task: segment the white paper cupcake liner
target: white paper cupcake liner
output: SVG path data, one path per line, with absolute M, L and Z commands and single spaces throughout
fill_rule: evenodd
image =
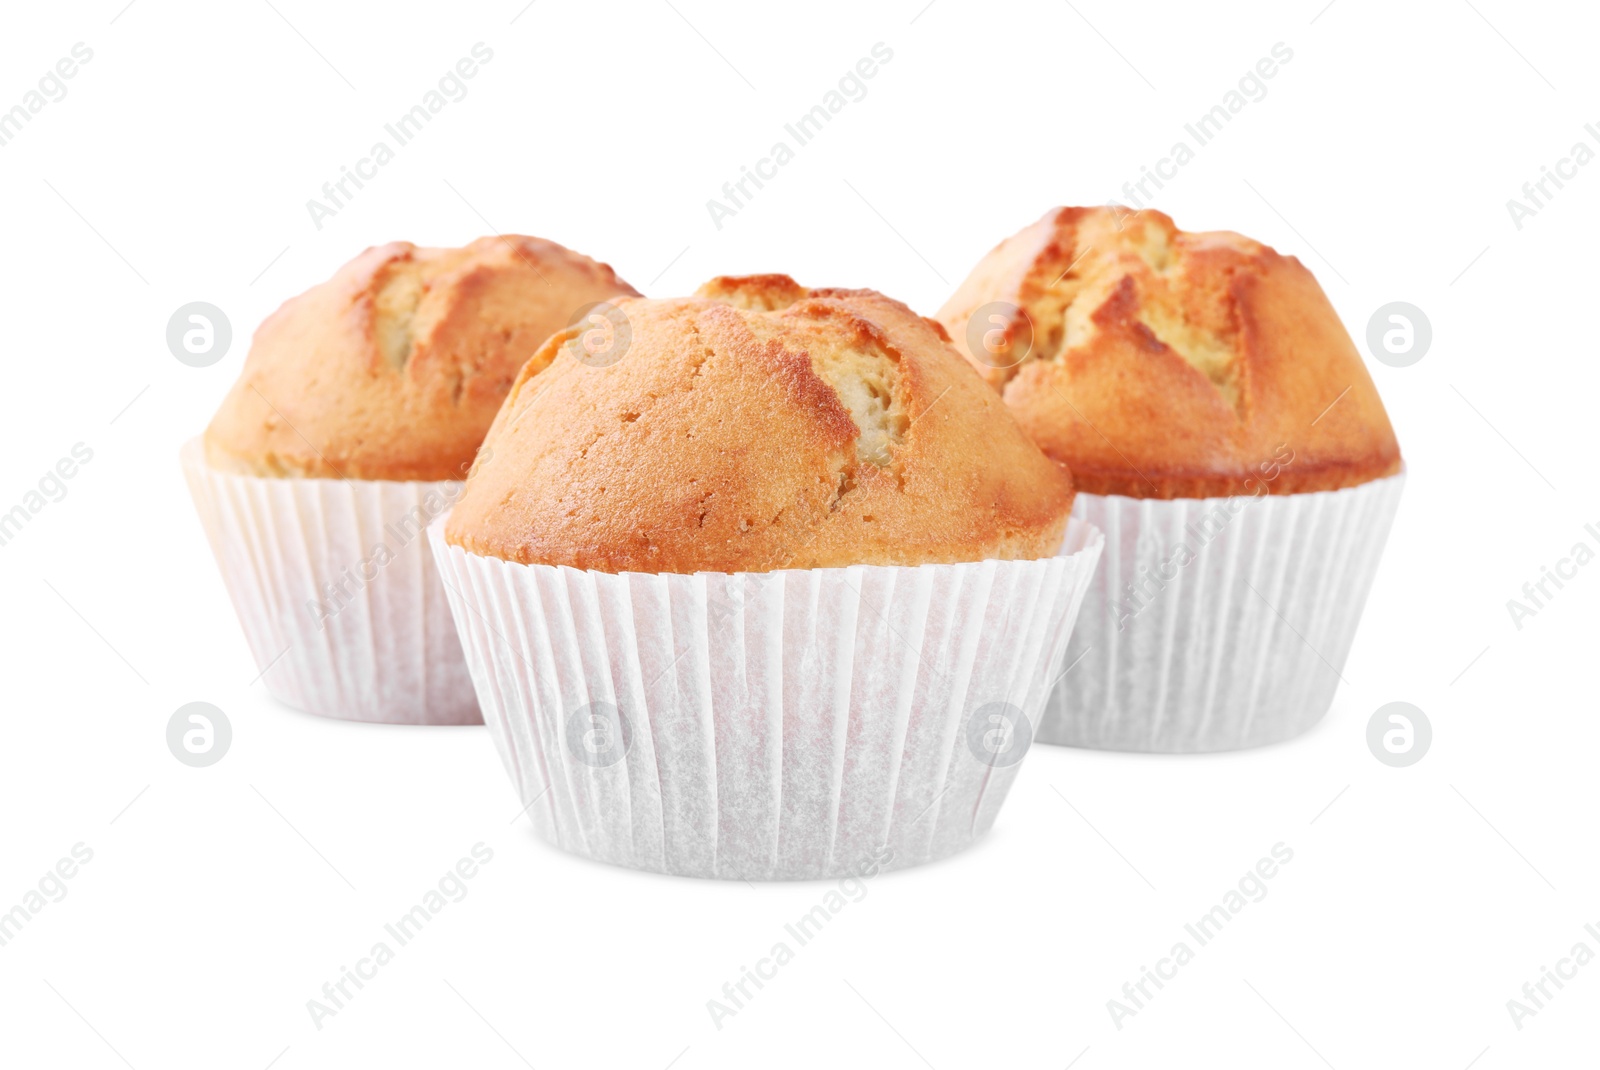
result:
M 428 524 L 447 510 L 463 486 L 460 482 L 404 482 L 256 477 L 218 471 L 207 465 L 201 440 L 186 443 L 181 458 L 190 490 L 264 684 L 280 701 L 314 714 L 350 720 L 413 724 L 481 724 L 476 696 L 425 533 Z
M 1073 515 L 1099 527 L 1107 538 L 1103 564 L 1091 584 L 1037 734 L 1041 742 L 1130 751 L 1201 752 L 1251 747 L 1292 738 L 1319 720 L 1330 707 L 1398 505 L 1403 474 L 1336 491 L 1252 497 L 1158 500 L 1078 494 Z
M 447 545 L 439 522 L 429 531 L 486 720 L 506 768 L 539 834 L 567 851 L 616 864 L 681 875 L 754 879 L 818 878 L 922 863 L 961 850 L 990 827 L 1026 750 L 1104 538 L 1092 526 L 1073 520 L 1060 554 L 1044 560 L 683 575 L 614 574 L 508 562 Z

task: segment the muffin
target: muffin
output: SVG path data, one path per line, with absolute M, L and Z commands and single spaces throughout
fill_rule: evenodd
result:
M 1329 709 L 1397 506 L 1403 466 L 1392 426 L 1359 353 L 1315 278 L 1298 260 L 1235 233 L 1183 233 L 1161 212 L 1061 207 L 1002 243 L 981 260 L 936 317 L 1046 455 L 1071 467 L 1080 492 L 1074 512 L 1105 530 L 1109 544 L 1040 730 L 1042 741 L 1120 749 L 1174 751 L 1230 749 L 1272 742 L 1303 732 Z
M 713 279 L 695 299 L 622 303 L 632 337 L 625 360 L 597 374 L 580 359 L 559 360 L 582 328 L 555 335 L 523 367 L 485 443 L 492 456 L 474 473 L 446 531 L 451 542 L 473 552 L 515 561 L 614 572 L 742 572 L 1050 557 L 1060 547 L 1073 495 L 1069 472 L 1046 459 L 1016 426 L 1001 402 L 952 352 L 938 328 L 874 291 L 806 290 L 784 276 Z
M 603 315 L 608 300 L 637 294 L 607 266 L 540 238 L 498 235 L 455 249 L 421 248 L 402 241 L 369 249 L 341 268 L 331 279 L 288 301 L 258 327 L 243 370 L 202 437 L 184 447 L 183 462 L 193 496 L 267 689 L 294 707 L 330 717 L 403 723 L 481 723 L 480 713 L 438 577 L 421 533 L 455 498 L 480 444 L 524 361 L 552 334 L 585 315 Z
M 1100 545 L 1098 533 L 1070 519 L 1072 478 L 1034 446 L 937 325 L 873 290 L 805 289 L 783 275 L 713 279 L 693 298 L 618 301 L 609 336 L 627 341 L 607 362 L 589 360 L 582 326 L 553 335 L 523 368 L 448 519 L 432 528 L 433 542 L 487 721 L 538 832 L 561 847 L 593 858 L 662 872 L 733 878 L 819 877 L 913 864 L 956 851 L 990 826 L 1026 746 Z

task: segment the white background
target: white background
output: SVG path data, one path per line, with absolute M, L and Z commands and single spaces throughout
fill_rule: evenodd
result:
M 0 954 L 0 1064 L 20 1067 L 671 1066 L 1512 1067 L 1592 1061 L 1600 963 L 1588 966 L 1518 1031 L 1505 1004 L 1600 922 L 1600 867 L 1595 863 L 1597 562 L 1518 631 L 1505 605 L 1599 523 L 1594 316 L 1600 164 L 1591 164 L 1519 231 L 1505 203 L 1600 123 L 1595 16 L 1582 5 L 1475 0 L 1121 4 L 1106 1 L 583 4 L 570 0 L 352 5 L 104 0 L 11 8 L 0 41 L 0 106 L 10 107 L 79 40 L 95 57 L 0 153 L 6 348 L 0 512 L 81 441 L 94 458 L 0 555 L 5 704 L 0 759 L 0 911 L 14 905 L 79 841 L 94 857 Z M 1157 199 L 1185 229 L 1236 229 L 1302 258 L 1360 340 L 1375 308 L 1404 299 L 1431 317 L 1433 348 L 1409 369 L 1370 363 L 1399 433 L 1411 479 L 1335 708 L 1304 739 L 1250 753 L 1181 759 L 1035 747 L 992 833 L 965 856 L 877 879 L 744 1010 L 716 1030 L 705 1007 L 830 887 L 707 882 L 635 874 L 565 856 L 535 840 L 484 731 L 377 727 L 323 721 L 279 706 L 262 690 L 187 496 L 175 456 L 234 380 L 261 317 L 369 245 L 397 238 L 451 246 L 497 230 L 544 235 L 605 260 L 650 295 L 685 294 L 711 274 L 782 270 L 811 285 L 874 286 L 930 314 L 984 250 L 1058 203 L 1105 203 L 1281 40 L 1294 58 Z M 319 1032 L 305 1005 L 479 840 L 495 855 L 456 903 Z M 316 230 L 304 205 L 481 40 L 495 59 L 348 207 Z M 1295 857 L 1236 921 L 1119 1031 L 1105 1006 L 1280 840 Z M 719 231 L 704 206 L 881 40 L 894 57 L 825 131 Z M 236 332 L 228 357 L 206 370 L 179 365 L 163 340 L 170 313 L 195 299 L 221 306 Z M 1416 703 L 1433 720 L 1433 750 L 1410 769 L 1382 766 L 1364 744 L 1368 716 L 1395 699 Z M 166 750 L 167 718 L 194 699 L 225 709 L 235 737 L 220 765 L 192 770 Z

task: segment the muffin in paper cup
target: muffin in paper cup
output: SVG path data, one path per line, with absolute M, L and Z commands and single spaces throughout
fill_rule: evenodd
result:
M 191 494 L 264 685 L 274 697 L 293 707 L 327 717 L 406 724 L 479 724 L 482 719 L 438 572 L 426 545 L 428 524 L 445 513 L 460 491 L 461 481 L 410 482 L 261 477 L 220 471 L 208 464 L 198 438 L 183 447 L 181 458 Z
M 258 328 L 243 370 L 202 437 L 182 448 L 181 461 L 202 522 L 265 685 L 274 696 L 297 708 L 328 717 L 409 724 L 476 724 L 482 719 L 426 537 L 426 527 L 455 500 L 486 431 L 524 361 L 549 335 L 610 297 L 634 293 L 608 267 L 544 240 L 504 234 L 454 249 L 419 248 L 403 241 L 368 249 L 323 283 L 288 301 Z
M 1071 476 L 1037 450 L 933 323 L 875 291 L 807 290 L 782 275 L 713 279 L 694 298 L 619 301 L 606 330 L 558 333 L 529 363 L 496 419 L 460 500 L 430 535 L 487 724 L 536 831 L 566 851 L 625 866 L 696 877 L 760 879 L 818 878 L 919 864 L 960 850 L 990 827 L 1028 746 L 1103 539 L 1090 524 L 1070 523 Z
M 1064 644 L 1104 543 L 1093 526 L 1073 520 L 1060 554 L 1040 560 L 786 570 L 762 573 L 622 574 L 501 560 L 445 543 L 442 520 L 431 529 L 433 546 L 494 743 L 539 836 L 565 850 L 602 861 L 665 873 L 717 878 L 800 879 L 849 875 L 866 859 L 886 870 L 935 860 L 965 848 L 991 827 L 1031 741 Z
M 1071 467 L 1079 492 L 1073 514 L 1103 529 L 1107 547 L 1039 728 L 1039 740 L 1087 747 L 1166 752 L 1220 751 L 1276 742 L 1303 732 L 1329 710 L 1398 505 L 1403 476 L 1399 445 L 1371 377 L 1327 297 L 1301 262 L 1233 232 L 1185 233 L 1159 212 L 1110 208 L 1059 208 L 997 246 L 974 269 L 939 313 L 939 320 L 1045 454 Z
M 1035 737 L 1042 742 L 1118 750 L 1192 752 L 1238 749 L 1276 742 L 1301 734 L 1330 709 L 1398 506 L 1404 475 L 1397 475 L 1334 491 L 1252 497 L 1156 500 L 1079 493 L 1073 514 L 1105 531 L 1106 547 Z

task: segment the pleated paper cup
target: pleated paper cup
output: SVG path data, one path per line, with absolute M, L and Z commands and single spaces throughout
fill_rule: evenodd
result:
M 438 522 L 429 531 L 487 723 L 508 772 L 540 836 L 572 853 L 633 868 L 700 877 L 759 879 L 820 878 L 924 863 L 963 849 L 991 826 L 1027 750 L 1074 618 L 1104 542 L 1093 526 L 1073 520 L 1059 555 L 1041 560 L 896 567 L 867 566 L 738 574 L 617 574 L 508 562 L 448 545 Z
M 447 510 L 462 489 L 460 481 L 410 482 L 255 477 L 220 471 L 208 465 L 201 440 L 185 444 L 180 457 L 195 504 L 265 687 L 280 701 L 311 713 L 340 719 L 407 724 L 478 724 L 482 720 L 453 620 L 426 538 L 427 525 Z
M 1246 748 L 1289 739 L 1307 730 L 1329 710 L 1398 506 L 1403 474 L 1336 491 L 1223 498 L 1159 500 L 1078 494 L 1073 514 L 1105 531 L 1106 548 L 1046 707 L 1038 735 L 1040 742 L 1129 751 L 1202 752 Z

